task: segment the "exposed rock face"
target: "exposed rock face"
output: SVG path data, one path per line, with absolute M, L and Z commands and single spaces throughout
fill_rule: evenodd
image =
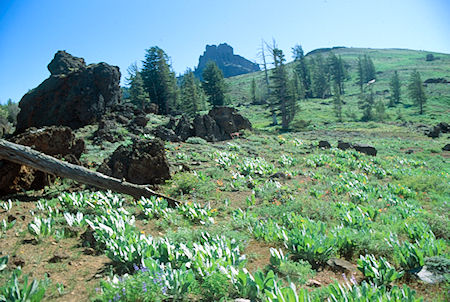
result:
M 59 127 L 53 126 L 40 129 L 32 128 L 21 134 L 12 138 L 11 141 L 15 143 L 31 147 L 36 150 L 60 159 L 63 158 L 67 161 L 76 164 L 80 164 L 79 159 L 85 148 L 84 141 L 80 139 L 76 139 L 69 127 Z M 53 180 L 52 176 L 25 166 L 20 165 L 4 160 L 0 160 L 0 196 L 19 192 L 23 190 L 36 190 L 41 189 L 50 184 Z
M 209 61 L 214 61 L 222 71 L 225 78 L 228 77 L 254 72 L 260 70 L 259 65 L 248 60 L 241 56 L 233 54 L 233 48 L 227 44 L 223 43 L 218 46 L 214 45 L 207 45 L 204 53 L 199 58 L 199 62 L 197 67 L 194 72 L 197 77 L 201 79 L 203 71 Z
M 170 178 L 169 167 L 165 154 L 164 145 L 160 140 L 157 139 L 152 141 L 142 140 L 135 140 L 132 145 L 126 146 L 119 146 L 114 152 L 109 159 L 105 160 L 98 170 L 100 172 L 113 177 L 126 180 L 126 181 L 137 184 L 157 184 L 161 183 L 165 180 Z
M 214 107 L 207 115 L 197 115 L 191 123 L 185 115 L 177 122 L 172 118 L 166 126 L 158 126 L 153 131 L 154 135 L 164 140 L 175 142 L 184 141 L 188 138 L 193 136 L 200 137 L 208 141 L 221 141 L 231 139 L 233 134 L 245 129 L 251 129 L 252 127 L 250 121 L 238 113 L 236 109 L 229 107 Z
M 54 125 L 68 126 L 74 129 L 96 122 L 114 105 L 121 101 L 120 78 L 119 68 L 105 63 L 93 64 L 86 66 L 84 59 L 74 57 L 63 51 L 58 51 L 48 66 L 51 76 L 34 89 L 24 95 L 19 104 L 21 110 L 17 118 L 17 124 L 16 133 L 20 133 L 30 127 L 38 127 Z

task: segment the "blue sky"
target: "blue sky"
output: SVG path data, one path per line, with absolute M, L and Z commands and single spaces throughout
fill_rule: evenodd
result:
M 224 1 L 208 0 L 168 0 L 162 1 L 68 0 L 0 0 L 0 103 L 5 103 L 8 97 L 17 102 L 30 89 L 34 88 L 49 76 L 47 65 L 57 50 L 65 50 L 74 55 L 85 58 L 87 63 L 106 62 L 120 67 L 123 78 L 129 65 L 144 58 L 144 50 L 156 45 L 166 51 L 171 58 L 174 70 L 179 73 L 195 66 L 206 45 L 225 42 L 234 47 L 235 52 L 253 61 L 258 60 L 257 53 L 262 39 L 269 41 L 276 39 L 278 46 L 285 51 L 286 57 L 291 58 L 290 50 L 296 44 L 301 44 L 306 52 L 321 47 L 341 46 L 381 48 L 405 48 L 450 53 L 450 1 L 446 0 L 290 0 L 228 0 Z

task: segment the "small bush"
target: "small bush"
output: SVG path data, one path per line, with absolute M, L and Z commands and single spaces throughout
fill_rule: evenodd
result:
M 202 138 L 198 137 L 189 137 L 186 141 L 186 143 L 194 144 L 198 144 L 203 145 L 207 144 L 207 141 Z

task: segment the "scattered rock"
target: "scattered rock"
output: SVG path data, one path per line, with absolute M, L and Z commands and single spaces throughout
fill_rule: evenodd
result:
M 273 178 L 286 179 L 291 179 L 292 177 L 283 172 L 277 172 L 273 174 L 268 178 L 275 179 Z
M 321 287 L 322 285 L 322 283 L 316 280 L 312 279 L 308 281 L 306 285 L 310 287 Z
M 124 179 L 129 182 L 136 184 L 157 184 L 161 183 L 165 180 L 170 178 L 169 167 L 165 154 L 164 145 L 160 140 L 142 140 L 138 139 L 128 146 L 119 146 L 109 158 L 105 160 L 98 170 L 100 172 L 119 179 Z
M 140 127 L 145 127 L 150 119 L 145 116 L 146 115 L 138 115 L 133 119 L 131 123 Z
M 414 152 L 414 150 L 413 149 L 409 149 L 404 152 L 407 154 L 413 154 Z
M 441 130 L 440 126 L 438 125 L 436 126 L 434 126 L 430 131 L 429 129 L 426 133 L 426 135 L 429 137 L 434 138 L 438 138 L 440 136 Z
M 357 144 L 352 144 L 353 149 L 354 149 L 359 152 L 367 154 L 367 155 L 376 156 L 377 152 L 376 148 L 369 145 Z
M 183 115 L 178 122 L 175 128 L 175 134 L 179 137 L 181 141 L 185 141 L 188 138 L 194 136 L 194 129 L 187 116 Z
M 11 260 L 8 262 L 11 263 L 13 269 L 17 268 L 18 267 L 22 267 L 22 269 L 25 265 L 25 260 L 21 257 L 16 255 L 12 255 Z
M 59 252 L 55 252 L 54 256 L 47 261 L 50 263 L 56 263 L 60 262 L 65 259 L 67 259 L 70 257 L 67 254 Z
M 442 149 L 444 151 L 450 151 L 450 144 L 446 144 Z
M 439 283 L 445 280 L 445 278 L 444 274 L 439 274 L 435 272 L 428 270 L 427 266 L 423 266 L 421 270 L 417 273 L 417 275 L 419 278 L 421 280 L 426 283 L 431 284 Z
M 175 134 L 174 130 L 167 128 L 161 125 L 159 126 L 158 126 L 152 130 L 152 134 L 156 137 L 157 137 L 164 141 L 176 142 L 180 142 L 182 140 Z
M 319 142 L 318 146 L 319 148 L 323 148 L 327 149 L 331 148 L 331 146 L 329 142 L 328 141 L 324 141 L 322 140 L 320 141 Z
M 357 266 L 343 259 L 335 258 L 331 258 L 327 261 L 327 265 L 331 268 L 330 269 L 335 272 L 346 273 L 354 273 L 358 271 Z
M 449 81 L 444 78 L 429 78 L 424 81 L 425 84 L 442 84 L 440 83 L 445 84 L 450 83 Z
M 193 123 L 193 127 L 195 132 L 195 136 L 200 137 L 208 141 L 212 142 L 220 140 L 221 135 L 220 130 L 213 118 L 209 115 L 201 115 L 203 116 L 197 115 L 199 116 L 196 116 Z
M 53 126 L 39 129 L 31 128 L 25 132 L 12 138 L 11 142 L 27 146 L 51 156 L 68 161 L 71 163 L 79 165 L 79 158 L 85 149 L 85 145 L 83 139 L 76 139 L 70 128 L 66 127 L 59 127 Z M 46 186 L 51 184 L 55 178 L 48 174 L 38 171 L 26 166 L 20 165 L 4 160 L 0 160 L 0 196 L 20 192 L 24 190 L 37 190 L 42 189 Z
M 337 148 L 342 150 L 346 150 L 352 148 L 352 145 L 351 144 L 346 142 L 338 141 L 338 143 Z
M 86 65 L 83 59 L 74 57 L 63 51 L 58 51 L 53 60 L 48 66 L 51 76 L 34 89 L 23 96 L 19 104 L 21 110 L 17 117 L 16 133 L 22 133 L 26 128 L 56 125 L 68 126 L 75 129 L 97 122 L 111 107 L 121 102 L 120 75 L 119 68 L 105 63 Z

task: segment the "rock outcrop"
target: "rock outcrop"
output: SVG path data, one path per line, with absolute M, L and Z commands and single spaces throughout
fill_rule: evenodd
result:
M 175 142 L 184 141 L 188 138 L 194 136 L 199 137 L 211 142 L 220 141 L 231 139 L 234 134 L 245 129 L 252 129 L 252 126 L 249 120 L 241 115 L 236 109 L 229 107 L 215 107 L 209 111 L 209 113 L 205 115 L 197 115 L 191 123 L 185 115 L 178 121 L 171 119 L 166 127 L 162 126 L 159 126 L 152 131 L 154 135 L 164 140 Z
M 16 133 L 20 133 L 30 127 L 38 127 L 54 125 L 68 126 L 75 129 L 97 122 L 114 105 L 120 103 L 121 99 L 120 80 L 120 72 L 118 67 L 103 63 L 93 64 L 86 66 L 84 59 L 75 57 L 64 51 L 58 51 L 48 66 L 51 76 L 34 89 L 24 95 L 19 104 L 21 110 L 17 118 Z
M 79 165 L 79 159 L 85 148 L 84 140 L 76 139 L 70 128 L 66 127 L 59 127 L 53 126 L 51 127 L 45 127 L 40 129 L 32 128 L 21 134 L 12 138 L 11 141 L 15 143 L 27 146 L 51 156 L 61 159 L 63 158 L 68 162 Z M 4 160 L 0 160 L 0 196 L 20 192 L 20 191 L 33 189 L 34 190 L 42 189 L 53 182 L 54 177 L 44 173 L 25 166 L 20 165 Z
M 194 73 L 198 78 L 202 79 L 202 73 L 204 69 L 209 61 L 214 61 L 222 71 L 225 78 L 228 77 L 254 72 L 260 70 L 259 65 L 248 60 L 241 56 L 233 54 L 233 48 L 227 44 L 223 43 L 218 45 L 207 45 L 204 53 L 199 57 L 199 61 L 198 65 L 195 70 Z
M 99 167 L 98 171 L 104 174 L 120 179 L 124 179 L 129 182 L 136 184 L 157 184 L 161 183 L 165 180 L 170 178 L 169 167 L 165 154 L 164 146 L 163 142 L 158 139 L 152 141 L 144 140 L 135 140 L 132 145 L 126 146 L 119 146 L 107 160 Z

